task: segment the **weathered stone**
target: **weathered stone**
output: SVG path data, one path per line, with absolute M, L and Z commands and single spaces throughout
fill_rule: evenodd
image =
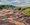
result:
M 26 22 L 29 23 L 30 23 L 30 19 L 27 19 Z
M 15 22 L 16 25 L 26 25 L 22 22 Z

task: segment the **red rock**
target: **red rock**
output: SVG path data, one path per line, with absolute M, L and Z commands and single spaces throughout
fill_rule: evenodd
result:
M 26 25 L 22 22 L 15 22 L 16 25 Z
M 27 19 L 26 22 L 29 23 L 30 23 L 30 19 Z

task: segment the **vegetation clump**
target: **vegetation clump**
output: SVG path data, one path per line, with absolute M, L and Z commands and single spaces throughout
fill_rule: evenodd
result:
M 3 7 L 0 5 L 0 9 L 1 11 Z
M 6 6 L 5 4 L 4 9 L 8 10 L 9 9 L 7 5 Z
M 21 12 L 23 13 L 27 16 L 30 16 L 30 7 L 26 8 L 24 8 L 26 9 Z
M 15 7 L 14 10 L 21 10 L 21 7 Z

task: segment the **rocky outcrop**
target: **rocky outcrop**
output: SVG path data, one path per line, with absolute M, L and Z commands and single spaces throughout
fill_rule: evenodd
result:
M 30 17 L 25 17 L 25 15 L 19 11 L 15 11 L 9 10 L 2 10 L 4 11 L 0 12 L 0 18 L 1 22 L 0 20 L 0 25 L 3 24 L 1 25 L 26 25 L 24 24 L 28 25 L 29 22 L 30 24 L 30 20 L 27 18 L 30 18 Z M 5 24 L 4 21 L 5 20 L 7 20 L 5 18 L 9 19 L 8 20 Z M 13 24 L 13 23 L 14 23 L 15 24 Z

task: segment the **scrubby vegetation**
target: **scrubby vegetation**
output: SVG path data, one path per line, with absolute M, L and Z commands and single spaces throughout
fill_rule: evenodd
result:
M 21 7 L 15 7 L 14 10 L 21 10 Z
M 8 9 L 8 6 L 6 5 L 0 5 L 0 9 L 1 11 L 4 7 L 4 9 Z
M 0 10 L 2 10 L 2 6 L 0 4 Z
M 21 10 L 22 9 L 22 13 L 23 13 L 27 16 L 30 16 L 30 7 L 23 8 L 23 10 L 21 7 L 16 7 L 12 5 L 0 5 L 0 10 L 4 9 L 8 10 L 9 8 L 9 7 L 15 10 Z
M 26 16 L 30 16 L 30 7 L 26 7 L 28 8 L 24 8 L 26 9 L 21 12 L 24 13 Z
M 4 9 L 8 10 L 10 6 L 10 8 L 15 8 L 15 6 L 11 5 L 0 5 L 0 10 Z
M 7 7 L 5 4 L 4 9 L 8 10 L 9 9 L 8 6 Z

